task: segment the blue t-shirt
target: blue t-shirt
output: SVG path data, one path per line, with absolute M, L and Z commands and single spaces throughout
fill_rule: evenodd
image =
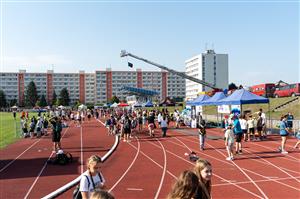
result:
M 288 133 L 286 130 L 287 127 L 286 122 L 282 121 L 281 121 L 279 125 L 280 127 L 280 135 L 287 135 Z
M 240 119 L 236 119 L 233 121 L 234 129 L 234 134 L 241 134 L 242 132 L 241 126 L 239 120 Z

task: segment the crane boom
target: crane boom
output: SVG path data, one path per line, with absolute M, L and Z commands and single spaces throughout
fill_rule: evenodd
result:
M 161 69 L 165 70 L 169 72 L 177 75 L 184 78 L 192 81 L 198 83 L 216 90 L 221 90 L 215 87 L 211 84 L 204 81 L 196 78 L 194 77 L 189 76 L 182 72 L 174 71 L 176 70 L 171 69 L 159 64 L 153 62 L 146 59 L 142 58 L 130 53 L 125 51 L 126 50 L 122 50 L 120 54 L 120 58 L 121 57 L 129 56 L 134 58 L 145 62 L 152 65 L 156 66 Z

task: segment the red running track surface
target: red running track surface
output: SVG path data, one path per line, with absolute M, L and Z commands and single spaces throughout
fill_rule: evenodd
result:
M 185 129 L 170 129 L 166 138 L 160 138 L 160 130 L 156 128 L 156 137 L 150 138 L 145 131 L 134 136 L 131 142 L 127 143 L 121 141 L 116 151 L 103 164 L 101 169 L 107 182 L 107 189 L 113 193 L 116 198 L 165 198 L 176 178 L 184 170 L 193 168 L 194 164 L 184 154 L 194 150 L 201 158 L 209 159 L 213 166 L 213 179 L 212 198 L 300 198 L 300 150 L 291 149 L 297 140 L 293 138 L 287 140 L 287 148 L 290 153 L 286 155 L 279 154 L 276 150 L 280 143 L 280 136 L 269 136 L 268 141 L 254 142 L 244 142 L 243 154 L 237 156 L 234 162 L 224 160 L 227 155 L 222 137 L 224 132 L 219 129 L 207 129 L 208 138 L 218 138 L 216 139 L 207 139 L 204 152 L 199 150 L 199 143 L 196 129 Z M 28 198 L 39 198 L 46 195 L 57 188 L 76 178 L 81 172 L 81 154 L 84 160 L 91 154 L 104 155 L 113 144 L 114 136 L 107 136 L 107 130 L 98 122 L 94 120 L 92 122 L 83 124 L 82 131 L 83 152 L 81 153 L 81 128 L 71 127 L 66 131 L 62 141 L 64 149 L 74 155 L 76 162 L 66 166 L 44 165 L 51 153 L 51 137 L 45 137 L 39 140 L 24 139 L 1 151 L 0 175 L 1 179 L 1 198 L 24 198 L 27 194 Z M 35 144 L 5 169 L 1 171 L 8 163 L 33 144 Z M 72 189 L 63 194 L 58 198 L 71 198 Z M 41 176 L 37 179 L 38 174 L 44 166 Z M 18 187 L 12 190 L 11 187 Z

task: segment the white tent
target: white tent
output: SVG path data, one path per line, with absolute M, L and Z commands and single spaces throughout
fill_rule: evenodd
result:
M 59 109 L 63 109 L 66 108 L 62 105 L 58 106 Z
M 83 104 L 79 105 L 78 108 L 79 110 L 83 110 L 88 109 L 86 108 L 88 107 Z
M 16 106 L 12 106 L 11 109 L 17 109 L 19 108 L 15 105 Z
M 119 106 L 118 105 L 116 102 L 114 103 L 109 107 L 115 108 Z

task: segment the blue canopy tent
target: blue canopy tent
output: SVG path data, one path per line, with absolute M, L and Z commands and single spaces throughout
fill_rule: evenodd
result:
M 234 91 L 231 95 L 226 98 L 223 99 L 216 102 L 216 105 L 239 105 L 241 106 L 240 111 L 242 114 L 242 105 L 245 104 L 253 104 L 268 103 L 269 115 L 269 122 L 270 120 L 270 106 L 269 99 L 267 98 L 256 95 L 247 90 L 243 89 L 239 89 L 239 90 Z
M 202 105 L 216 105 L 217 102 L 227 97 L 225 95 L 223 92 L 216 92 L 212 97 L 202 102 Z
M 195 100 L 187 102 L 186 104 L 192 106 L 197 106 L 202 105 L 203 102 L 211 98 L 207 95 L 199 95 Z
M 269 99 L 254 94 L 244 89 L 240 89 L 238 90 L 237 90 L 229 96 L 228 97 L 221 100 L 217 101 L 215 105 L 235 105 L 250 104 L 269 103 Z
M 153 103 L 151 101 L 147 101 L 144 105 L 144 107 L 153 107 Z

